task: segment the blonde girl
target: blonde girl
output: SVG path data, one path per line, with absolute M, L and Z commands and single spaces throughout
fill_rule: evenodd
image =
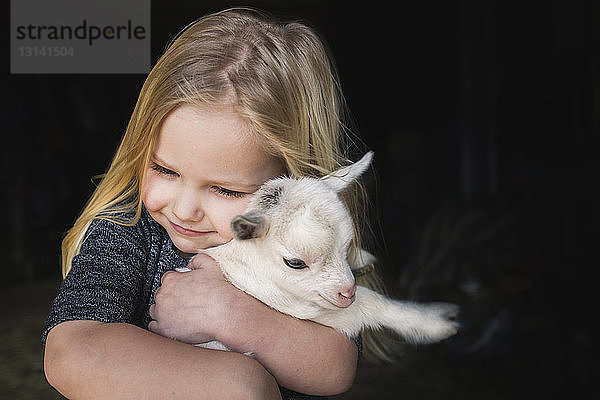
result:
M 300 23 L 281 23 L 251 9 L 232 9 L 202 17 L 184 30 L 170 45 L 146 79 L 126 131 L 110 167 L 62 244 L 62 267 L 65 278 L 53 304 L 43 335 L 45 346 L 44 370 L 50 384 L 69 398 L 283 398 L 300 398 L 298 392 L 310 395 L 332 395 L 347 390 L 354 380 L 359 342 L 349 340 L 333 329 L 278 313 L 227 283 L 213 259 L 205 256 L 190 273 L 168 272 L 186 265 L 189 253 L 231 241 L 230 219 L 243 212 L 252 193 L 265 181 L 281 174 L 322 176 L 346 163 L 349 143 L 343 120 L 344 105 L 336 74 L 321 40 L 312 29 Z M 213 351 L 188 345 L 216 338 L 237 352 Z M 361 198 L 356 190 L 345 197 L 355 216 L 360 210 Z

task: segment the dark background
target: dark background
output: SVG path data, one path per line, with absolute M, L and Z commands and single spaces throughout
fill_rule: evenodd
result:
M 344 2 L 314 1 L 257 1 L 245 3 L 287 18 L 306 20 L 323 35 L 336 59 L 344 91 L 357 127 L 367 146 L 375 152 L 374 174 L 369 181 L 373 206 L 371 250 L 379 256 L 388 289 L 396 296 L 424 301 L 443 300 L 461 304 L 463 329 L 457 337 L 423 351 L 439 371 L 433 376 L 460 386 L 441 390 L 450 398 L 476 393 L 486 398 L 504 398 L 599 395 L 597 370 L 596 251 L 598 235 L 598 137 L 600 121 L 600 3 L 596 1 L 500 1 Z M 1 143 L 2 253 L 0 292 L 60 279 L 59 243 L 93 189 L 91 178 L 105 170 L 124 131 L 144 79 L 144 75 L 9 75 L 9 59 L 2 64 L 0 110 Z M 240 3 L 221 1 L 152 1 L 152 60 L 153 64 L 176 32 L 200 15 Z M 2 32 L 6 49 L 9 42 L 8 28 Z

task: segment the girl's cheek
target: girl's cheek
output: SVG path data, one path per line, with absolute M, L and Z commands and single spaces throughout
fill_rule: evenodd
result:
M 148 211 L 155 211 L 159 210 L 165 206 L 166 200 L 166 196 L 167 192 L 163 189 L 161 191 L 161 185 L 156 179 L 152 177 L 147 177 L 146 184 L 142 194 L 142 200 Z
M 231 231 L 231 222 L 233 218 L 244 213 L 247 208 L 249 204 L 250 200 L 251 199 L 247 198 L 236 200 L 227 200 L 226 204 L 220 208 L 222 211 L 222 215 L 218 224 L 221 225 L 222 236 L 228 240 L 230 240 L 234 237 Z

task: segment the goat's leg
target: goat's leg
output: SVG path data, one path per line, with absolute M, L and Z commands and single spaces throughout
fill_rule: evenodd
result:
M 458 323 L 452 320 L 458 313 L 458 305 L 446 303 L 419 303 L 393 300 L 364 287 L 358 287 L 355 304 L 361 311 L 364 325 L 372 327 L 384 326 L 393 330 L 409 342 L 417 344 L 433 343 L 444 339 L 457 333 Z

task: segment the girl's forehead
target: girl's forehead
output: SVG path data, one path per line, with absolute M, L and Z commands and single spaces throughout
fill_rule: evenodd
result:
M 183 105 L 178 107 L 169 114 L 162 123 L 157 140 L 158 145 L 182 146 L 190 150 L 197 148 L 206 148 L 212 146 L 223 146 L 232 149 L 238 147 L 260 147 L 260 140 L 252 131 L 248 122 L 232 107 L 221 106 L 217 107 L 202 107 L 191 105 Z
M 277 159 L 266 152 L 257 137 L 252 131 L 249 124 L 232 108 L 204 108 L 192 106 L 181 106 L 172 112 L 165 120 L 161 127 L 153 153 L 156 159 L 175 170 L 185 171 L 190 176 L 209 173 L 212 178 L 226 182 L 240 180 L 249 185 L 260 185 L 266 180 L 283 173 L 282 167 Z
M 221 124 L 233 127 L 241 132 L 245 131 L 249 134 L 250 130 L 250 123 L 241 114 L 235 104 L 229 101 L 215 104 L 183 104 L 177 107 L 168 114 L 162 125 L 185 124 L 189 125 L 194 124 L 198 126 L 207 125 L 214 125 Z

